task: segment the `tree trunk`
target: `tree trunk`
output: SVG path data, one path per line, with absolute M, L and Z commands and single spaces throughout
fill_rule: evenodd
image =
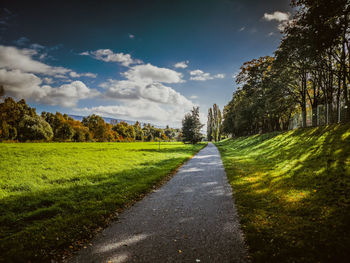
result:
M 317 117 L 318 119 L 317 105 L 315 106 L 314 104 L 312 107 L 312 126 L 315 127 L 317 126 Z
M 302 103 L 301 107 L 302 111 L 302 127 L 305 128 L 307 124 L 307 116 L 306 107 L 306 103 Z
M 302 125 L 304 129 L 306 126 L 307 115 L 306 108 L 306 96 L 307 82 L 306 73 L 307 72 L 303 71 L 302 76 L 302 101 L 301 105 L 302 113 L 302 118 L 303 123 Z

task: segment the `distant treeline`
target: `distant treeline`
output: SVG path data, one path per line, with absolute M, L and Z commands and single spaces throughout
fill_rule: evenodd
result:
M 118 142 L 172 140 L 181 140 L 181 134 L 180 129 L 174 129 L 167 126 L 165 129 L 157 128 L 149 124 L 144 124 L 142 128 L 139 121 L 132 125 L 122 121 L 113 125 L 105 122 L 103 118 L 94 114 L 87 117 L 84 117 L 82 121 L 75 120 L 67 115 L 56 112 L 55 114 L 47 112 L 42 112 L 40 117 L 36 112 L 36 108 L 31 108 L 23 99 L 16 102 L 12 97 L 7 97 L 0 105 L 0 141 L 62 141 L 85 142 L 90 142 L 94 141 L 101 142 Z
M 236 82 L 239 86 L 232 99 L 224 109 L 224 115 L 223 132 L 235 136 L 247 135 L 288 129 L 291 118 L 300 113 L 302 117 L 302 127 L 307 127 L 307 112 L 311 112 L 312 117 L 311 126 L 320 125 L 320 117 L 325 119 L 325 124 L 329 124 L 344 121 L 350 121 L 350 9 L 349 0 L 318 1 L 300 0 L 293 0 L 292 5 L 298 10 L 291 20 L 287 21 L 280 25 L 284 27 L 282 40 L 273 57 L 267 56 L 252 60 L 243 64 L 236 78 Z

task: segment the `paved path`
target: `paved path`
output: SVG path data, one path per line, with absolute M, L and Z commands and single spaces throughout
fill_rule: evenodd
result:
M 172 179 L 162 187 L 146 197 L 132 207 L 121 214 L 118 220 L 96 237 L 89 248 L 81 250 L 70 262 L 79 262 L 83 263 L 94 262 L 98 263 L 105 262 L 145 262 L 149 263 L 186 262 L 206 262 L 210 263 L 217 262 L 223 263 L 228 262 L 245 262 L 245 250 L 235 208 L 233 202 L 231 189 L 227 181 L 219 153 L 216 147 L 210 143 L 207 147 L 201 150 L 197 155 L 184 165 Z

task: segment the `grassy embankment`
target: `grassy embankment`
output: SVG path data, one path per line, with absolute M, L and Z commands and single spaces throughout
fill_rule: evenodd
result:
M 0 144 L 0 261 L 13 262 L 19 262 L 36 261 L 45 262 L 66 247 L 73 250 L 82 245 L 82 240 L 89 240 L 96 230 L 108 224 L 109 220 L 117 215 L 116 211 L 130 204 L 152 189 L 155 185 L 163 180 L 181 164 L 202 148 L 205 144 L 192 145 L 180 143 L 161 143 L 161 150 L 158 152 L 158 143 L 27 143 L 25 144 Z
M 217 144 L 220 151 L 229 180 L 233 188 L 235 200 L 239 213 L 242 226 L 253 262 L 350 262 L 350 125 L 333 126 L 293 130 L 285 133 L 275 133 L 245 137 L 223 141 Z

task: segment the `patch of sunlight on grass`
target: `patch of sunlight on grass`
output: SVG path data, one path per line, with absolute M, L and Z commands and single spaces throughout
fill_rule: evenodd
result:
M 268 193 L 269 189 L 267 188 L 262 188 L 264 189 L 259 189 L 255 190 L 255 193 L 258 194 L 264 194 Z
M 258 175 L 256 176 L 252 176 L 249 177 L 245 179 L 247 181 L 252 183 L 255 182 L 260 181 L 261 179 L 260 177 L 256 177 L 259 176 L 263 175 L 261 174 L 263 173 L 256 173 L 253 175 Z
M 350 124 L 291 130 L 287 132 L 258 135 L 228 140 L 216 144 L 220 151 L 228 178 L 232 186 L 241 223 L 253 262 L 344 262 L 344 258 L 350 259 L 350 198 L 349 194 L 350 190 Z
M 283 196 L 283 199 L 288 202 L 298 202 L 306 198 L 310 195 L 310 191 L 300 191 L 292 190 Z
M 348 133 L 344 133 L 341 137 L 342 142 L 343 141 L 347 140 L 350 136 L 350 132 L 346 132 Z
M 299 162 L 303 162 L 307 160 L 312 154 L 311 152 L 307 152 L 307 153 L 302 154 L 300 158 L 299 157 Z

